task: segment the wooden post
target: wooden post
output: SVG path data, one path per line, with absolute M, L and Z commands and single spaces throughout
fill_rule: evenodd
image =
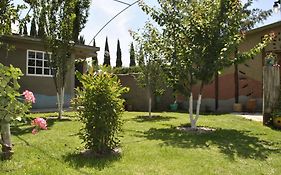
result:
M 271 121 L 271 114 L 272 110 L 276 103 L 279 97 L 280 87 L 280 78 L 279 67 L 269 66 L 264 66 L 263 71 L 263 124 L 268 126 L 272 124 Z

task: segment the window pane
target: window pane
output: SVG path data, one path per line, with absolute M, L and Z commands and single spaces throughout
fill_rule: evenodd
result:
M 36 74 L 41 74 L 42 76 L 42 68 L 36 68 Z
M 44 69 L 44 75 L 50 75 L 50 70 L 48 69 Z
M 35 74 L 35 68 L 31 67 L 28 67 L 28 74 Z
M 39 52 L 36 52 L 36 59 L 38 59 L 42 60 L 43 58 L 43 53 Z
M 28 62 L 28 66 L 35 66 L 35 60 L 29 59 Z
M 35 58 L 35 52 L 29 51 L 28 52 L 28 58 Z
M 36 60 L 36 66 L 42 67 L 43 66 L 43 62 L 40 60 Z
M 49 60 L 50 56 L 50 54 L 45 53 L 44 56 L 44 60 Z
M 55 70 L 53 69 L 51 69 L 51 75 L 54 75 L 55 74 Z
M 49 68 L 49 62 L 48 61 L 44 61 L 44 67 Z

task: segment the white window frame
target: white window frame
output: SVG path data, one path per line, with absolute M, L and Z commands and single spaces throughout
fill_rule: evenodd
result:
M 44 64 L 45 58 L 45 54 L 46 54 L 48 53 L 47 52 L 36 50 L 27 50 L 26 55 L 26 76 L 44 77 L 53 77 L 55 76 L 51 74 L 49 75 L 45 75 L 44 72 L 44 68 L 48 68 L 44 66 L 45 62 Z M 42 74 L 36 74 L 36 68 L 40 66 L 36 66 L 36 53 L 41 53 L 43 54 L 42 61 L 42 66 L 39 67 L 42 68 Z M 30 59 L 34 60 L 31 58 L 29 58 L 29 52 L 34 52 L 35 54 L 35 59 L 34 57 L 35 65 L 33 66 L 29 66 L 29 64 L 28 65 Z M 35 71 L 35 73 L 34 74 L 30 74 L 28 71 L 28 68 L 30 67 L 34 67 Z M 50 66 L 49 68 L 48 66 L 49 70 L 50 72 L 51 70 Z M 48 52 L 49 56 L 51 56 L 51 53 L 49 53 Z M 51 71 L 50 73 L 52 73 Z

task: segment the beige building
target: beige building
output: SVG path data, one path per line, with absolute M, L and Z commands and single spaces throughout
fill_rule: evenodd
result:
M 56 92 L 51 69 L 50 69 L 48 61 L 49 54 L 46 53 L 43 43 L 40 39 L 26 36 L 13 35 L 11 36 L 0 36 L 0 38 L 3 43 L 7 43 L 13 46 L 13 47 L 9 52 L 5 49 L 0 49 L 0 62 L 5 65 L 12 65 L 21 69 L 21 70 L 24 75 L 19 81 L 21 87 L 20 91 L 28 90 L 32 91 L 34 94 L 37 102 L 33 105 L 33 109 L 40 108 L 56 108 Z M 72 57 L 75 58 L 85 59 L 86 58 L 95 56 L 100 49 L 97 47 L 82 45 L 75 45 L 74 50 Z M 70 99 L 74 96 L 75 80 L 75 67 L 73 67 L 67 76 L 65 92 L 65 100 L 66 108 L 70 103 Z

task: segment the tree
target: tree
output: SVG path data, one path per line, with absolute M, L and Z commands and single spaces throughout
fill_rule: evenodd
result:
M 11 158 L 12 154 L 13 154 L 12 149 L 12 145 L 10 128 L 10 124 L 18 118 L 22 116 L 29 108 L 23 104 L 18 98 L 22 95 L 18 92 L 20 85 L 19 87 L 18 81 L 19 77 L 23 75 L 18 68 L 14 68 L 12 65 L 8 67 L 5 66 L 0 63 L 0 106 L 0 124 L 1 134 L 0 143 L 2 147 L 2 158 L 7 159 Z M 19 12 L 24 6 L 19 6 L 15 7 L 12 2 L 13 1 L 7 0 L 0 0 L 0 37 L 3 35 L 11 35 L 12 31 L 11 24 L 19 19 Z M 0 40 L 0 48 L 3 44 Z
M 121 51 L 119 39 L 118 38 L 117 47 L 117 54 L 116 63 L 116 67 L 122 67 L 122 62 L 121 55 L 122 57 Z
M 84 28 L 87 21 L 89 8 L 91 3 L 91 0 L 76 0 L 75 5 L 75 9 L 74 7 L 75 13 L 75 18 L 73 22 L 73 38 L 72 38 L 74 42 L 76 42 L 78 41 L 78 37 L 83 28 Z
M 66 79 L 66 75 L 73 66 L 74 64 L 74 59 L 72 56 L 72 52 L 75 44 L 73 40 L 74 32 L 74 22 L 79 29 L 79 32 L 83 27 L 86 22 L 87 13 L 84 13 L 77 16 L 75 12 L 75 8 L 77 8 L 77 3 L 84 3 L 89 5 L 83 5 L 82 11 L 88 11 L 90 1 L 76 0 L 59 1 L 49 0 L 44 0 L 35 3 L 31 5 L 39 22 L 39 28 L 41 25 L 41 31 L 39 35 L 44 40 L 45 46 L 48 51 L 52 53 L 49 59 L 51 69 L 54 71 L 54 76 L 53 78 L 57 93 L 57 97 L 59 118 L 60 120 L 62 117 L 64 101 L 64 94 Z
M 84 45 L 85 44 L 85 40 L 84 36 L 80 36 L 77 42 L 79 44 L 83 44 Z
M 135 54 L 133 42 L 132 42 L 130 46 L 130 65 L 129 63 L 130 67 L 136 66 L 135 59 Z
M 30 32 L 30 36 L 36 37 L 37 36 L 37 32 L 35 18 L 33 18 L 31 24 Z
M 164 87 L 166 87 L 166 76 L 162 67 L 162 59 L 163 55 L 161 54 L 158 40 L 160 34 L 158 30 L 151 25 L 150 23 L 146 23 L 144 31 L 140 36 L 136 33 L 131 33 L 138 44 L 137 60 L 139 60 L 140 73 L 137 78 L 138 83 L 143 87 L 147 89 L 148 109 L 149 117 L 151 117 L 152 102 L 152 98 L 163 94 L 164 92 Z
M 28 35 L 27 24 L 25 22 L 23 28 L 23 33 L 24 35 Z
M 42 10 L 39 15 L 38 22 L 38 37 L 40 38 L 44 38 L 46 33 L 45 25 L 46 23 L 46 11 L 44 11 Z
M 96 54 L 93 58 L 92 56 L 92 66 L 94 67 L 98 66 L 98 59 Z M 95 48 L 96 46 L 95 39 L 94 38 L 93 45 Z
M 189 115 L 192 128 L 196 128 L 196 123 L 199 117 L 200 107 L 203 88 L 206 84 L 210 83 L 215 74 L 236 63 L 240 63 L 250 58 L 259 52 L 270 41 L 269 37 L 265 37 L 263 41 L 247 52 L 241 53 L 239 52 L 237 57 L 233 59 L 230 55 L 234 53 L 235 49 L 245 38 L 244 32 L 254 27 L 254 25 L 267 17 L 271 11 L 264 11 L 257 9 L 249 10 L 252 0 L 243 5 L 239 0 L 217 0 L 191 1 L 159 0 L 160 9 L 156 10 L 141 2 L 140 5 L 144 11 L 152 17 L 163 29 L 162 38 L 162 42 L 161 51 L 165 54 L 165 58 L 168 63 L 169 70 L 167 71 L 171 82 L 178 91 L 189 98 Z M 193 116 L 193 99 L 192 88 L 196 83 L 200 83 L 200 87 L 196 110 L 196 116 Z
M 105 47 L 104 56 L 104 61 L 103 65 L 108 66 L 110 66 L 110 55 L 108 43 L 108 38 L 106 37 Z

